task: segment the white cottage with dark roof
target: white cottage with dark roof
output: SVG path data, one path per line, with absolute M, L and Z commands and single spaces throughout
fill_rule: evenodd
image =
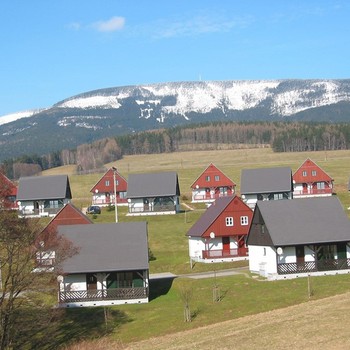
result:
M 128 178 L 127 200 L 128 202 L 128 215 L 134 216 L 141 215 L 152 215 L 175 214 L 179 212 L 180 208 L 179 200 L 180 192 L 177 172 L 162 172 L 159 173 L 130 174 Z
M 54 217 L 65 205 L 71 201 L 72 197 L 68 175 L 53 175 L 51 176 L 40 176 L 24 177 L 19 179 L 19 182 L 17 196 L 17 200 L 19 211 L 19 215 L 35 217 L 46 216 Z
M 350 222 L 339 200 L 336 196 L 321 198 L 308 198 L 284 201 L 258 201 L 254 213 L 247 239 L 247 243 L 249 250 L 249 267 L 251 272 L 259 274 L 270 279 L 279 279 L 301 277 L 310 274 L 318 275 L 345 273 L 350 273 Z
M 132 303 L 147 303 L 149 294 L 149 267 L 147 222 L 129 222 L 127 223 L 113 223 L 86 225 L 67 225 L 58 227 L 58 233 L 70 241 L 78 253 L 63 261 L 60 267 L 62 274 L 58 279 L 59 283 L 59 307 L 76 307 L 114 305 Z
M 253 209 L 258 201 L 265 201 L 289 199 L 293 198 L 292 170 L 288 167 L 277 167 L 273 168 L 243 169 L 241 173 L 241 187 L 240 189 L 241 197 L 248 206 Z

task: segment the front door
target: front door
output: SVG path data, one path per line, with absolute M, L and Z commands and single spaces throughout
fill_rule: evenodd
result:
M 305 262 L 305 257 L 304 246 L 296 246 L 296 260 L 297 264 L 301 264 Z
M 87 290 L 97 290 L 97 277 L 93 274 L 88 274 L 86 275 L 87 283 Z
M 229 256 L 230 254 L 230 238 L 228 237 L 222 237 L 223 251 L 223 256 Z

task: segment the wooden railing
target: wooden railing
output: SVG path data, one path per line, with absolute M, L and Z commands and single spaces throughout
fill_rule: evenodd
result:
M 299 263 L 283 263 L 277 265 L 277 270 L 278 274 L 287 274 L 304 273 L 320 271 L 329 271 L 346 269 L 350 269 L 350 259 L 327 259 L 318 261 Z
M 294 190 L 293 192 L 293 196 L 297 196 L 314 195 L 319 195 L 332 194 L 333 189 L 331 188 L 326 188 L 324 189 L 318 189 Z
M 214 259 L 225 258 L 236 257 L 247 256 L 248 254 L 248 249 L 244 247 L 242 248 L 236 248 L 228 250 L 210 249 L 212 250 L 203 250 L 202 253 L 203 259 Z
M 192 199 L 194 201 L 214 200 L 218 198 L 230 196 L 232 196 L 232 193 L 214 193 L 216 194 L 212 194 L 206 195 L 207 194 L 202 195 L 198 194 L 193 196 Z
M 114 300 L 123 300 L 144 298 L 148 297 L 148 288 L 140 287 L 136 287 L 132 288 L 118 288 L 99 290 L 91 290 L 69 291 L 59 291 L 59 303 L 67 303 L 78 302 L 91 301 Z
M 156 205 L 152 206 L 150 204 L 148 208 L 142 207 L 130 207 L 129 205 L 129 213 L 134 213 L 153 212 L 163 212 L 176 211 L 176 206 L 174 205 Z

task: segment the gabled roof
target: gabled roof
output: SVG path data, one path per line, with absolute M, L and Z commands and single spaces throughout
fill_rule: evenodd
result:
M 227 186 L 236 186 L 236 184 L 230 179 L 220 170 L 212 163 L 199 175 L 199 176 L 192 184 L 190 188 L 195 189 L 197 185 L 200 188 L 208 187 Z M 215 181 L 215 176 L 219 176 L 219 181 Z M 210 179 L 208 182 L 206 179 L 207 175 L 208 177 L 209 175 Z
M 54 230 L 60 225 L 67 225 L 88 224 L 93 224 L 93 221 L 87 216 L 83 213 L 75 206 L 71 203 L 67 203 L 52 219 L 44 229 L 43 231 L 50 230 Z
M 112 193 L 114 190 L 114 172 L 113 168 L 111 168 L 107 170 L 107 171 L 91 189 L 90 192 L 95 193 L 97 189 L 98 191 L 99 192 L 107 192 Z M 126 179 L 122 176 L 120 174 L 117 170 L 116 172 L 116 180 L 118 183 L 116 190 L 118 192 L 123 192 L 127 191 L 127 183 Z M 106 180 L 109 181 L 109 186 L 106 186 Z
M 293 200 L 269 201 L 258 201 L 254 213 L 251 227 L 251 231 L 256 220 L 264 223 L 270 237 L 271 241 L 274 246 L 288 246 L 302 244 L 311 244 L 350 241 L 350 222 L 339 200 L 336 196 L 320 198 L 309 198 Z M 258 241 L 258 237 L 254 237 L 254 235 L 250 231 L 246 243 L 253 245 Z M 262 221 L 258 218 L 260 214 Z
M 246 212 L 252 213 L 252 210 L 237 196 L 224 196 L 226 197 L 221 197 L 216 200 L 204 213 L 195 223 L 186 234 L 187 236 L 196 237 L 202 237 L 205 233 L 210 227 L 230 205 L 234 201 L 235 208 L 240 211 L 240 215 L 242 215 L 242 209 L 248 211 Z
M 293 181 L 296 183 L 312 182 L 321 181 L 325 181 L 329 182 L 334 180 L 327 174 L 327 173 L 314 162 L 309 158 L 304 161 L 304 162 L 296 171 L 293 175 Z M 306 172 L 306 176 L 302 176 L 304 171 Z M 313 175 L 314 170 L 316 173 L 316 175 Z
M 132 174 L 129 175 L 128 179 L 128 183 L 127 198 L 157 197 L 167 196 L 171 196 L 180 195 L 180 191 L 179 186 L 177 172 L 163 172 L 161 173 Z
M 69 180 L 67 175 L 53 175 L 51 176 L 42 176 L 24 177 L 19 179 L 19 183 L 17 196 L 17 200 L 34 200 L 57 199 L 63 199 L 65 198 L 70 199 L 72 198 Z
M 241 173 L 241 194 L 249 194 L 268 193 L 289 192 L 293 192 L 292 179 L 292 173 L 291 168 L 287 167 L 276 167 L 272 168 L 243 169 Z
M 16 196 L 17 194 L 17 188 L 13 182 L 7 178 L 4 174 L 0 172 L 0 193 L 5 193 L 6 196 Z
M 58 233 L 66 238 L 72 243 L 73 247 L 78 248 L 78 253 L 62 262 L 61 267 L 64 273 L 88 273 L 97 272 L 120 271 L 141 270 L 149 268 L 148 255 L 147 222 L 128 222 L 126 223 L 111 223 L 87 225 L 74 225 L 58 226 Z

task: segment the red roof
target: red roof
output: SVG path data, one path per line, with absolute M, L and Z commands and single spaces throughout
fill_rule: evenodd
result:
M 237 185 L 230 179 L 221 171 L 213 164 L 211 163 L 201 174 L 195 181 L 191 186 L 192 189 L 198 188 L 217 187 L 221 187 L 225 186 L 230 187 L 234 187 Z
M 84 214 L 76 207 L 71 203 L 67 203 L 48 224 L 44 229 L 43 231 L 48 232 L 52 230 L 56 230 L 57 226 L 61 225 L 65 225 L 88 224 L 92 224 L 93 222 Z
M 314 162 L 310 159 L 309 158 L 305 160 L 305 161 L 298 169 L 293 175 L 293 181 L 296 183 L 306 183 L 319 182 L 321 181 L 330 182 L 334 180 Z
M 93 187 L 89 192 L 96 193 L 96 189 L 98 192 L 107 193 L 113 193 L 114 191 L 114 183 L 113 185 L 114 180 L 113 175 L 114 171 L 111 167 Z M 116 176 L 117 186 L 116 188 L 117 192 L 126 192 L 127 190 L 127 182 L 124 177 L 122 177 L 116 170 Z

